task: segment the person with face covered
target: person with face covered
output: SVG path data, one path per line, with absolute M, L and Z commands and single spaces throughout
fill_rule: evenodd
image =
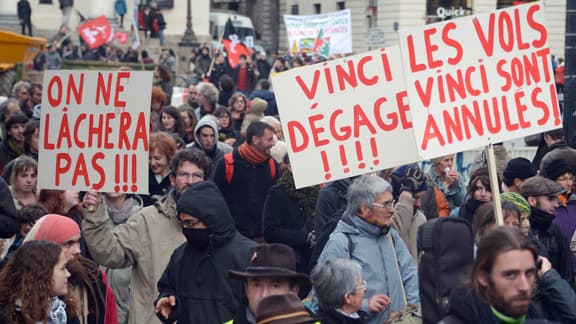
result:
M 129 324 L 161 323 L 156 317 L 152 305 L 157 294 L 156 283 L 161 276 L 168 263 L 171 253 L 186 240 L 177 219 L 176 202 L 187 189 L 194 183 L 206 180 L 211 171 L 212 165 L 208 157 L 201 150 L 182 150 L 175 155 L 170 164 L 170 180 L 172 184 L 172 190 L 154 205 L 143 208 L 134 214 L 124 223 L 114 226 L 105 205 L 101 202 L 103 198 L 98 192 L 90 191 L 85 195 L 83 202 L 85 206 L 96 206 L 94 212 L 84 208 L 83 232 L 88 246 L 95 261 L 104 266 L 111 268 L 124 268 L 132 266 L 131 281 L 131 294 Z
M 240 234 L 236 229 L 230 212 L 218 188 L 214 183 L 206 181 L 192 185 L 177 202 L 178 220 L 186 242 L 175 250 L 158 283 L 159 296 L 155 303 L 155 313 L 165 323 L 215 323 L 223 323 L 233 318 L 242 299 L 243 291 L 242 283 L 228 277 L 228 270 L 240 271 L 246 268 L 256 244 Z

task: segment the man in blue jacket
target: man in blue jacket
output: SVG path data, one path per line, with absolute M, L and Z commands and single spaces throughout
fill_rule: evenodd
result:
M 367 290 L 364 297 L 361 310 L 369 314 L 370 318 L 366 323 L 383 323 L 392 314 L 420 304 L 417 270 L 406 244 L 402 240 L 397 232 L 391 227 L 395 201 L 393 200 L 392 187 L 386 180 L 376 176 L 366 175 L 358 178 L 351 184 L 348 190 L 348 201 L 346 209 L 318 260 L 319 265 L 327 260 L 337 258 L 349 258 L 362 265 L 362 276 L 367 282 Z

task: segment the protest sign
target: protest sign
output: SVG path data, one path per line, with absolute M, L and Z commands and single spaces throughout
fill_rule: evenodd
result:
M 148 190 L 148 151 L 150 103 L 153 72 L 149 71 L 145 72 L 121 71 L 59 71 L 51 70 L 44 73 L 42 109 L 39 138 L 40 144 L 38 182 L 40 188 L 46 189 L 95 190 L 105 192 L 125 192 L 146 194 Z
M 548 33 L 545 26 L 543 3 L 537 2 L 478 15 L 460 18 L 415 29 L 400 32 L 400 42 L 407 88 L 418 149 L 422 157 L 431 158 L 507 140 L 513 139 L 561 127 L 561 121 L 551 64 L 551 55 L 548 46 Z
M 345 10 L 315 15 L 284 15 L 284 20 L 287 32 L 289 47 L 293 53 L 308 52 L 308 53 L 315 52 L 330 54 L 343 54 L 352 53 L 352 40 L 351 11 L 347 9 Z
M 418 160 L 401 64 L 393 64 L 401 61 L 399 47 L 395 46 L 305 67 L 297 68 L 273 75 L 272 79 L 295 181 L 297 188 L 304 187 L 400 165 Z

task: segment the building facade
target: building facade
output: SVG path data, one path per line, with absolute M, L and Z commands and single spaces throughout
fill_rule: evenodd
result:
M 383 36 L 384 47 L 398 44 L 398 31 L 404 28 L 412 28 L 432 22 L 459 16 L 483 13 L 510 6 L 517 1 L 507 0 L 346 0 L 342 1 L 324 0 L 280 0 L 278 27 L 279 34 L 278 41 L 280 50 L 285 51 L 289 48 L 283 19 L 283 15 L 306 15 L 322 13 L 345 9 L 351 9 L 353 50 L 357 53 L 362 52 L 375 48 L 369 37 L 371 33 Z M 551 49 L 551 53 L 557 57 L 564 57 L 566 6 L 566 0 L 544 0 L 546 19 L 546 23 L 549 34 L 549 45 Z
M 30 0 L 32 11 L 32 22 L 35 29 L 48 30 L 57 30 L 61 22 L 61 13 L 58 0 Z M 175 0 L 165 1 L 155 1 L 161 9 L 167 23 L 165 35 L 183 35 L 186 27 L 187 0 Z M 201 39 L 209 39 L 209 22 L 210 0 L 189 0 L 191 4 L 191 12 L 193 28 L 196 35 Z M 92 18 L 103 15 L 113 20 L 115 16 L 114 4 L 116 0 L 76 0 L 74 3 L 74 9 L 81 13 L 84 17 Z M 17 1 L 13 0 L 2 0 L 0 3 L 0 16 L 7 17 L 17 15 Z M 128 31 L 133 21 L 134 0 L 126 0 L 127 8 L 127 12 L 124 18 L 124 25 Z M 76 13 L 72 13 L 70 21 L 70 26 L 74 27 L 78 25 L 79 17 Z M 137 0 L 137 3 L 147 3 L 149 0 Z

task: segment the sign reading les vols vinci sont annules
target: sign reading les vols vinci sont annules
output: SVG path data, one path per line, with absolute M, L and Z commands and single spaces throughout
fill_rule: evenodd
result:
M 39 187 L 49 189 L 94 190 L 106 192 L 148 193 L 148 185 L 149 117 L 152 81 L 152 72 L 114 71 L 46 71 L 44 75 L 41 122 L 40 126 L 39 175 Z
M 400 32 L 400 42 L 407 88 L 418 148 L 423 158 L 430 158 L 529 135 L 560 127 L 561 120 L 551 63 L 551 54 L 548 45 L 548 33 L 545 25 L 543 3 L 536 3 L 517 6 L 484 14 L 456 19 Z
M 290 160 L 297 188 L 308 186 L 374 171 L 411 162 L 418 160 L 401 63 L 399 47 L 395 46 L 310 66 L 293 69 L 273 76 L 273 82 L 283 128 L 288 146 Z

